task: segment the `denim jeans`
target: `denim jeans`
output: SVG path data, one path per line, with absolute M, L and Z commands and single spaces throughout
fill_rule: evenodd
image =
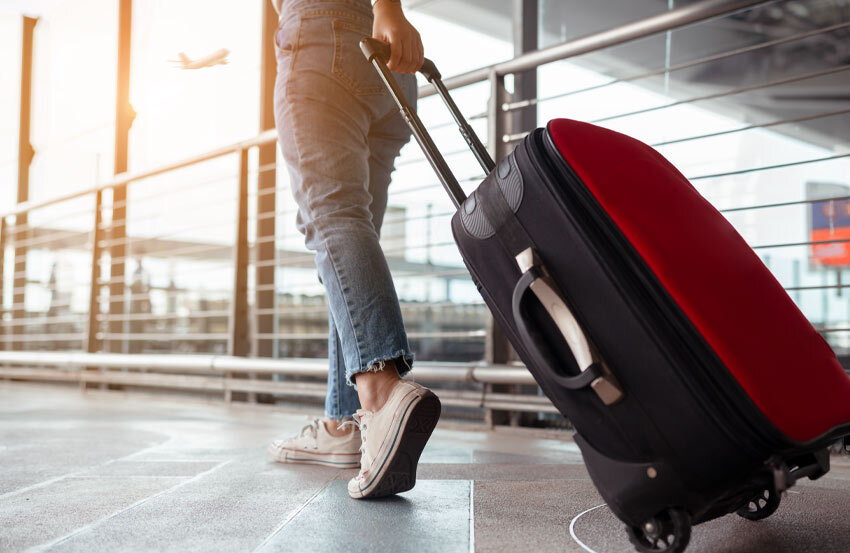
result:
M 325 416 L 334 419 L 349 418 L 360 406 L 353 380 L 355 373 L 383 369 L 385 361 L 394 360 L 401 375 L 409 371 L 413 360 L 389 267 L 378 242 L 394 161 L 411 134 L 376 73 L 360 52 L 359 39 L 371 35 L 372 14 L 369 0 L 284 0 L 280 25 L 276 35 L 278 72 L 275 90 L 275 115 L 281 149 L 289 170 L 292 192 L 298 206 L 297 227 L 304 234 L 306 247 L 314 252 L 319 278 L 325 287 L 329 305 L 329 369 Z M 395 75 L 408 100 L 416 102 L 416 84 L 414 75 Z

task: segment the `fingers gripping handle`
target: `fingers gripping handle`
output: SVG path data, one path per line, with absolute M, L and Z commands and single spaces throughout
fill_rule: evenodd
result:
M 475 156 L 481 167 L 488 173 L 494 169 L 495 164 L 489 153 L 473 129 L 468 123 L 451 97 L 448 90 L 441 80 L 441 75 L 432 61 L 425 57 L 423 65 L 419 70 L 434 87 L 454 119 L 461 134 Z M 361 50 L 369 61 L 374 64 L 374 60 L 378 60 L 385 67 L 390 57 L 390 46 L 383 42 L 372 38 L 363 38 L 360 43 Z
M 391 56 L 391 48 L 389 44 L 373 38 L 363 38 L 360 43 L 361 50 L 370 63 L 376 58 L 385 64 L 388 63 Z M 441 79 L 441 75 L 433 62 L 429 59 L 425 58 L 422 66 L 418 71 L 430 82 Z
M 590 386 L 605 405 L 612 405 L 621 400 L 624 395 L 618 383 L 605 369 L 602 364 L 594 359 L 593 352 L 583 331 L 552 280 L 545 274 L 545 270 L 539 263 L 532 249 L 528 248 L 517 256 L 517 261 L 523 274 L 515 287 L 512 305 L 515 324 L 527 350 L 542 371 L 552 366 L 547 362 L 539 345 L 540 340 L 531 329 L 525 320 L 521 306 L 524 297 L 529 289 L 534 293 L 556 325 L 566 341 L 581 371 L 578 376 L 563 376 L 552 371 L 556 381 L 565 388 L 575 390 Z
M 427 130 L 399 87 L 395 78 L 388 68 L 385 61 L 389 48 L 385 43 L 369 38 L 363 38 L 360 43 L 361 50 L 378 73 L 381 79 L 398 106 L 401 114 L 407 123 L 429 162 L 452 200 L 456 208 L 460 208 L 466 198 L 465 194 L 445 160 L 437 148 Z

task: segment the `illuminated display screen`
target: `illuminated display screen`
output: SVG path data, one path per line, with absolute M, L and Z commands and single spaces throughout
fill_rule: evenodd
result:
M 843 241 L 811 245 L 811 263 L 816 266 L 850 266 L 850 200 L 842 199 L 815 202 L 811 204 L 810 221 L 810 242 L 819 242 L 839 240 Z

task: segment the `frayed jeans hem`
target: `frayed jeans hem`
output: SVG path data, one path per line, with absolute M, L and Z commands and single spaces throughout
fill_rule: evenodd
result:
M 400 376 L 403 377 L 411 371 L 414 358 L 413 353 L 405 350 L 401 350 L 391 355 L 378 357 L 361 367 L 361 369 L 352 373 L 346 377 L 346 382 L 356 389 L 355 378 L 356 374 L 368 372 L 380 372 L 386 367 L 386 363 L 390 361 L 395 361 L 396 368 Z

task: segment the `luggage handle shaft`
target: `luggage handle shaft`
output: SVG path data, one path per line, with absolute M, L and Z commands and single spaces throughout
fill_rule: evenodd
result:
M 466 197 L 442 155 L 437 148 L 427 130 L 402 93 L 386 64 L 390 56 L 390 46 L 376 39 L 365 38 L 360 41 L 361 50 L 369 62 L 373 65 L 397 104 L 402 115 L 409 126 L 432 167 L 458 209 Z M 435 88 L 452 115 L 460 131 L 482 168 L 489 174 L 496 165 L 475 132 L 467 122 L 449 94 L 441 79 L 441 75 L 432 61 L 426 58 L 420 71 Z
M 459 131 L 470 148 L 484 171 L 489 174 L 495 167 L 494 161 L 476 133 L 468 123 L 460 110 L 455 103 L 444 84 L 440 73 L 431 59 L 425 58 L 422 67 L 418 70 L 433 86 L 456 123 Z M 388 44 L 372 38 L 366 38 L 361 41 L 361 48 L 371 63 L 375 56 L 385 63 L 389 59 L 391 50 Z
M 553 281 L 545 272 L 532 248 L 527 248 L 516 257 L 522 276 L 515 286 L 512 304 L 514 320 L 521 338 L 538 367 L 544 369 L 550 366 L 541 352 L 537 340 L 526 323 L 521 307 L 524 296 L 530 290 L 534 293 L 556 325 L 566 341 L 581 371 L 577 376 L 563 376 L 553 372 L 555 379 L 564 387 L 575 390 L 590 386 L 606 406 L 614 404 L 623 398 L 624 394 L 616 381 L 594 357 L 590 344 L 575 317 Z

